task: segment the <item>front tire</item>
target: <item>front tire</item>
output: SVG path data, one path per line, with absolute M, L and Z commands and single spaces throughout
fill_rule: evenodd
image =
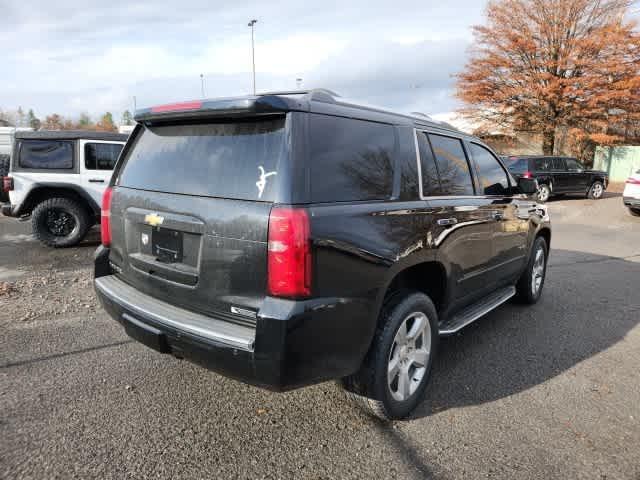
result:
M 590 188 L 588 193 L 587 196 L 589 199 L 597 200 L 603 197 L 604 193 L 604 187 L 603 183 L 599 181 L 595 181 Z
M 519 280 L 516 286 L 516 300 L 524 304 L 535 304 L 540 298 L 546 277 L 546 273 L 548 258 L 548 247 L 546 241 L 542 236 L 537 236 L 534 242 L 531 255 L 526 268 Z
M 633 216 L 640 216 L 640 208 L 633 208 L 629 207 L 628 209 L 629 213 Z
M 544 203 L 549 200 L 549 199 L 551 195 L 551 190 L 548 184 L 541 184 L 538 189 L 537 196 L 537 201 L 541 203 Z
M 400 419 L 408 416 L 423 399 L 439 341 L 437 313 L 433 303 L 427 295 L 414 291 L 403 291 L 393 296 L 382 310 L 377 330 L 371 346 L 363 364 L 357 373 L 343 379 L 342 384 L 350 398 L 371 415 L 386 420 Z
M 78 244 L 84 237 L 91 226 L 91 222 L 89 214 L 85 207 L 78 202 L 68 198 L 51 198 L 38 204 L 32 212 L 32 227 L 35 235 L 44 245 L 55 248 L 69 247 Z

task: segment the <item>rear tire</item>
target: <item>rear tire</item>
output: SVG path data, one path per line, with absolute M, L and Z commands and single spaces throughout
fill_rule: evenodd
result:
M 540 184 L 538 190 L 536 197 L 538 202 L 543 203 L 544 203 L 549 200 L 549 199 L 551 195 L 551 190 L 549 186 L 550 185 L 544 184 Z
M 342 384 L 348 396 L 369 414 L 384 420 L 400 419 L 408 416 L 423 399 L 439 340 L 437 312 L 430 298 L 421 292 L 407 291 L 398 292 L 383 308 L 379 320 L 378 327 L 369 351 L 359 371 L 353 375 L 342 379 Z
M 515 298 L 519 303 L 528 304 L 535 304 L 539 299 L 541 295 L 546 277 L 546 272 L 548 260 L 548 247 L 546 241 L 542 236 L 537 236 L 533 245 L 531 254 L 525 270 L 516 285 L 516 294 Z
M 79 243 L 84 237 L 91 226 L 90 216 L 86 208 L 75 200 L 67 198 L 51 198 L 38 204 L 32 212 L 32 227 L 35 235 L 44 245 L 56 248 L 70 247 Z
M 590 200 L 591 199 L 597 200 L 602 198 L 604 194 L 604 187 L 603 183 L 599 181 L 595 181 L 590 188 L 587 196 Z
M 640 216 L 640 208 L 633 208 L 629 207 L 628 209 L 629 213 L 633 216 Z

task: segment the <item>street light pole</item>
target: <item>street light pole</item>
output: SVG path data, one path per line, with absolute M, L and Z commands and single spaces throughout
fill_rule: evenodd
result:
M 204 84 L 204 78 L 202 73 L 200 74 L 201 84 L 201 95 L 203 99 L 205 97 Z
M 254 36 L 254 26 L 257 22 L 257 20 L 256 19 L 252 19 L 248 24 L 248 25 L 251 29 L 251 38 L 252 60 L 253 83 L 253 94 L 256 95 L 256 89 L 255 66 L 255 59 Z

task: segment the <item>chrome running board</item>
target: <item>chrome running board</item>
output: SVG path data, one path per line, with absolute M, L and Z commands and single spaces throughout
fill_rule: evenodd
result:
M 515 295 L 517 289 L 513 286 L 503 288 L 492 293 L 486 297 L 460 311 L 446 322 L 440 326 L 439 330 L 440 336 L 452 335 L 468 325 L 472 323 L 508 300 Z

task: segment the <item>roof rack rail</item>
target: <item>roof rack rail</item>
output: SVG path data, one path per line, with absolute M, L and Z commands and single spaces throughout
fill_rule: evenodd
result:
M 274 91 L 259 92 L 255 95 L 257 96 L 274 95 L 301 95 L 310 93 L 310 90 L 285 90 L 281 91 Z
M 257 94 L 258 96 L 269 95 L 309 95 L 312 100 L 328 102 L 335 102 L 335 98 L 340 96 L 336 93 L 328 89 L 320 88 L 314 88 L 316 89 L 304 90 L 276 91 L 262 92 Z
M 423 117 L 431 121 L 434 121 L 433 117 L 432 117 L 429 115 L 422 112 L 410 112 L 411 115 Z

